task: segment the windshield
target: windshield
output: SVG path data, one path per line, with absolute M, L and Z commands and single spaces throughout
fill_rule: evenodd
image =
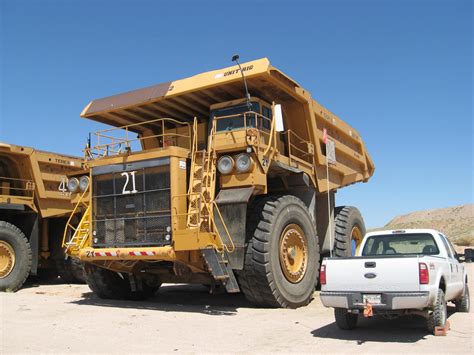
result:
M 233 130 L 245 127 L 244 126 L 244 117 L 243 113 L 250 111 L 260 112 L 260 105 L 256 102 L 251 102 L 252 107 L 251 111 L 245 103 L 240 105 L 222 108 L 211 111 L 211 120 L 215 117 L 232 116 L 232 117 L 223 118 L 217 120 L 216 130 L 218 131 Z M 247 114 L 246 117 L 247 121 L 246 123 L 247 127 L 255 127 L 255 114 Z
M 439 250 L 433 237 L 431 234 L 426 233 L 404 234 L 374 235 L 369 237 L 366 242 L 361 256 L 392 255 L 434 255 L 439 253 Z

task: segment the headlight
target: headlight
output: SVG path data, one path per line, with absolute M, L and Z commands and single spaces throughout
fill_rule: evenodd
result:
M 218 161 L 217 167 L 220 173 L 224 175 L 231 173 L 234 167 L 234 162 L 233 158 L 227 155 L 223 155 Z
M 236 159 L 236 168 L 238 172 L 243 173 L 249 172 L 252 169 L 253 161 L 249 154 L 243 153 L 239 155 L 238 155 Z
M 68 188 L 69 192 L 73 193 L 77 192 L 78 188 L 79 188 L 79 184 L 80 184 L 78 179 L 74 177 L 70 179 L 69 178 L 68 184 Z
M 87 189 L 89 185 L 89 177 L 85 175 L 86 176 L 82 176 L 79 181 L 79 187 L 82 192 L 85 192 Z

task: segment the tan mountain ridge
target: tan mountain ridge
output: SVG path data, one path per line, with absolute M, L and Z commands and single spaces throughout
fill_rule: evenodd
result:
M 394 218 L 382 228 L 376 228 L 373 230 L 388 229 L 429 228 L 439 230 L 449 238 L 452 243 L 461 246 L 474 246 L 474 204 L 468 204 L 459 206 L 427 210 L 421 211 L 417 211 L 403 215 L 398 216 Z

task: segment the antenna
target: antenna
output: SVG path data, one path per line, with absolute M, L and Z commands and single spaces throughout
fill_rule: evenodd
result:
M 245 91 L 246 102 L 248 107 L 249 111 L 253 108 L 252 107 L 250 100 L 250 96 L 245 76 L 242 70 L 241 66 L 239 62 L 239 58 L 240 58 L 238 54 L 232 56 L 232 61 L 236 62 L 236 63 L 238 66 L 244 83 Z

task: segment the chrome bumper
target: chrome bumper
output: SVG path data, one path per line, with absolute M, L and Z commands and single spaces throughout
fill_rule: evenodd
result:
M 336 308 L 355 309 L 363 309 L 365 305 L 363 302 L 363 295 L 374 294 L 381 294 L 381 304 L 372 304 L 372 308 L 375 310 L 393 310 L 416 309 L 423 309 L 429 306 L 429 292 L 365 292 L 344 292 L 322 291 L 319 295 L 324 306 Z

